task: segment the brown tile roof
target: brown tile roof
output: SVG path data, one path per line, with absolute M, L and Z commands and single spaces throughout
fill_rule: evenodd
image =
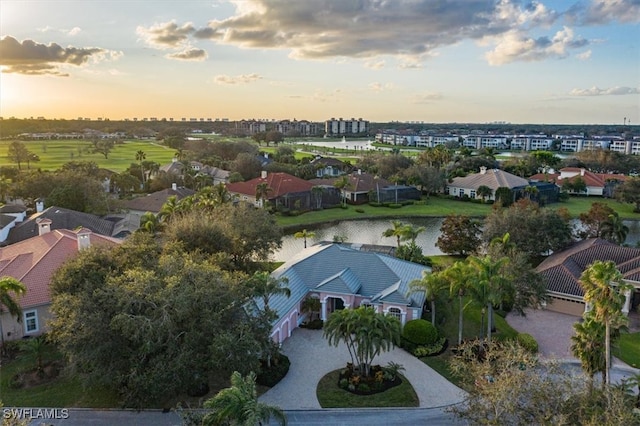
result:
M 484 173 L 476 173 L 468 175 L 464 177 L 456 177 L 449 186 L 451 187 L 475 189 L 477 190 L 480 186 L 486 186 L 495 191 L 497 189 L 501 187 L 515 188 L 530 185 L 528 180 L 517 176 L 499 169 L 489 169 Z
M 261 183 L 266 183 L 271 189 L 268 196 L 271 199 L 279 197 L 289 193 L 297 193 L 309 191 L 314 185 L 310 182 L 286 173 L 268 173 L 266 178 L 259 177 L 245 182 L 239 182 L 227 184 L 227 188 L 230 193 L 234 193 L 248 195 L 255 198 L 257 186 Z
M 129 200 L 123 203 L 124 208 L 131 210 L 142 211 L 146 212 L 159 213 L 169 197 L 174 196 L 179 200 L 188 196 L 195 194 L 195 191 L 182 187 L 178 187 L 176 190 L 169 188 L 146 195 Z
M 561 252 L 553 254 L 543 261 L 535 270 L 547 280 L 547 289 L 554 292 L 581 297 L 585 294 L 579 282 L 582 272 L 597 260 L 612 261 L 616 263 L 618 269 L 626 280 L 636 281 L 640 282 L 640 249 L 620 246 L 602 239 L 594 238 L 578 242 L 569 248 Z
M 347 176 L 349 180 L 349 184 L 346 188 L 347 192 L 358 193 L 367 193 L 372 190 L 375 190 L 377 187 L 382 188 L 393 185 L 387 180 L 386 180 L 367 173 L 363 173 L 353 172 Z M 314 179 L 310 181 L 315 185 L 328 185 L 333 186 L 337 180 L 342 179 L 341 178 L 321 179 Z
M 50 279 L 55 271 L 67 260 L 78 252 L 77 237 L 79 233 L 91 232 L 83 228 L 76 231 L 64 230 L 54 230 L 40 236 L 33 237 L 28 239 L 0 249 L 0 276 L 11 276 L 22 282 L 27 288 L 26 294 L 18 300 L 23 309 L 49 303 L 51 299 L 49 288 Z M 91 245 L 103 245 L 114 246 L 121 242 L 113 238 L 91 233 L 90 238 Z

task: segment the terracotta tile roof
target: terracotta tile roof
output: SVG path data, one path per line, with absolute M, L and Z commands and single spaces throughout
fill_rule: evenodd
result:
M 477 189 L 481 186 L 486 186 L 495 191 L 497 189 L 503 187 L 513 188 L 530 185 L 528 180 L 517 176 L 499 169 L 489 169 L 484 173 L 476 173 L 468 175 L 464 177 L 457 177 L 447 186 L 460 188 Z
M 159 191 L 127 201 L 123 203 L 124 208 L 131 210 L 142 211 L 146 212 L 159 213 L 169 197 L 174 196 L 179 200 L 188 196 L 195 194 L 195 191 L 183 187 L 179 187 L 175 190 L 170 188 Z
M 591 187 L 604 188 L 608 180 L 626 181 L 626 176 L 621 174 L 616 174 L 596 173 L 586 170 L 579 168 L 570 167 L 559 170 L 564 173 L 576 173 L 576 175 L 568 178 L 560 179 L 561 174 L 547 174 L 539 173 L 530 177 L 530 180 L 537 181 L 545 181 L 552 182 L 561 187 L 566 182 L 572 182 L 579 177 L 585 182 L 586 186 Z M 583 170 L 584 170 L 584 174 L 582 174 Z
M 256 189 L 259 184 L 266 182 L 271 190 L 268 195 L 269 199 L 277 198 L 289 193 L 297 193 L 310 191 L 314 185 L 310 182 L 286 173 L 268 173 L 266 178 L 259 177 L 245 182 L 228 183 L 227 188 L 230 193 L 234 193 L 248 195 L 255 198 L 256 193 Z
M 77 236 L 81 233 L 92 232 L 84 228 L 76 231 L 62 230 L 54 230 L 42 235 L 31 238 L 0 249 L 0 276 L 11 276 L 22 282 L 27 288 L 26 294 L 19 299 L 20 306 L 24 309 L 49 303 L 51 299 L 49 288 L 50 279 L 55 271 L 68 259 L 78 252 Z M 90 245 L 107 245 L 112 246 L 119 244 L 119 240 L 94 233 L 90 233 Z
M 594 238 L 578 242 L 564 251 L 551 255 L 540 264 L 535 270 L 547 280 L 547 290 L 568 295 L 581 297 L 585 294 L 579 282 L 582 272 L 597 260 L 612 261 L 616 263 L 618 269 L 626 280 L 640 281 L 640 249 L 620 246 L 602 239 Z

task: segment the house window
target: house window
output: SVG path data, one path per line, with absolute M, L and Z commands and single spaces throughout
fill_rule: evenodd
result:
M 37 311 L 33 310 L 29 311 L 24 311 L 24 318 L 25 332 L 26 334 L 33 333 L 37 332 L 39 329 L 38 324 Z
M 388 315 L 394 316 L 399 320 L 401 321 L 401 318 L 402 314 L 400 309 L 398 308 L 393 308 L 393 307 L 388 309 Z
M 476 198 L 476 194 L 475 190 L 471 190 L 470 193 L 470 198 L 474 199 Z

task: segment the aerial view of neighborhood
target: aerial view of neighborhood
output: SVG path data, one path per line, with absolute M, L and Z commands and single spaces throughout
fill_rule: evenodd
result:
M 0 422 L 1 426 L 158 425 L 627 425 L 640 424 L 640 3 L 634 0 L 445 0 L 188 0 L 183 2 L 27 0 L 0 0 Z

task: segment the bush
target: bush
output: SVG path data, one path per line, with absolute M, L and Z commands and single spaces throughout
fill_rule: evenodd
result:
M 438 332 L 434 325 L 427 321 L 422 319 L 415 319 L 407 322 L 403 328 L 402 337 L 414 345 L 423 346 L 432 344 L 436 342 L 438 338 Z
M 340 379 L 339 383 L 339 387 L 343 389 L 347 389 L 349 384 L 347 379 L 345 378 L 341 379 Z
M 538 349 L 538 344 L 534 337 L 527 333 L 519 333 L 516 337 L 517 343 L 524 348 L 532 353 L 537 353 L 539 348 Z
M 361 208 L 357 208 L 354 210 L 358 213 L 365 213 L 365 210 Z
M 402 204 L 390 203 L 388 205 L 389 208 L 394 209 L 398 209 L 402 207 Z
M 301 324 L 300 327 L 303 328 L 311 329 L 315 330 L 322 329 L 323 325 L 323 321 L 320 319 L 315 319 L 305 324 Z
M 368 384 L 364 383 L 360 383 L 357 388 L 359 392 L 370 392 L 371 390 L 370 386 Z
M 413 352 L 413 355 L 417 357 L 422 357 L 438 355 L 443 352 L 446 348 L 447 340 L 444 336 L 431 345 L 418 346 Z
M 369 202 L 369 204 L 371 207 L 381 207 L 382 205 L 382 204 L 378 202 L 374 202 L 373 201 Z
M 256 379 L 256 383 L 264 386 L 273 387 L 285 377 L 288 372 L 290 365 L 290 361 L 288 357 L 280 353 L 277 358 L 272 359 L 271 366 L 270 368 L 267 367 L 266 362 L 262 361 L 261 369 Z

